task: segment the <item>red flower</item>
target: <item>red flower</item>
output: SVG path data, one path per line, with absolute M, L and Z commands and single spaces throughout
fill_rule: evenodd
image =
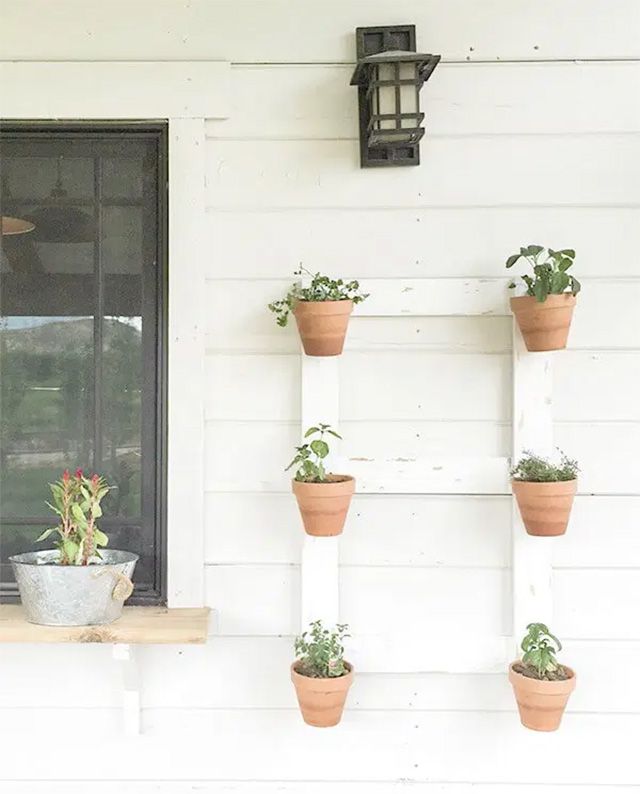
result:
M 94 487 L 98 485 L 99 479 L 99 475 L 94 473 L 91 478 L 91 482 Z
M 70 477 L 70 473 L 68 469 L 65 469 L 63 473 L 63 482 L 66 483 L 69 481 Z
M 76 478 L 81 479 L 83 476 L 83 470 L 80 468 L 78 468 L 75 474 Z

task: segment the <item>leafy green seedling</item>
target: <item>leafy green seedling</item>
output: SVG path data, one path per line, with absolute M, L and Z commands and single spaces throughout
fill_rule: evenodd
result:
M 296 447 L 297 454 L 284 471 L 289 471 L 292 467 L 297 466 L 294 478 L 300 482 L 322 483 L 327 481 L 328 476 L 324 466 L 324 460 L 331 450 L 324 436 L 330 435 L 338 439 L 343 438 L 327 424 L 318 423 L 318 426 L 311 427 L 306 431 L 304 438 L 316 437 L 309 443 Z
M 342 676 L 349 672 L 343 657 L 344 655 L 343 639 L 349 636 L 347 624 L 337 624 L 335 632 L 324 628 L 321 621 L 317 620 L 310 624 L 309 629 L 295 639 L 296 670 L 299 674 L 313 678 L 333 678 Z
M 550 294 L 561 294 L 569 290 L 574 296 L 578 294 L 581 288 L 581 284 L 574 276 L 567 273 L 574 263 L 575 253 L 574 249 L 564 249 L 557 251 L 537 245 L 531 245 L 520 248 L 520 253 L 512 255 L 506 260 L 506 267 L 510 268 L 523 257 L 533 268 L 533 276 L 523 274 L 522 278 L 527 288 L 527 296 L 535 297 L 538 302 L 544 302 Z M 511 282 L 509 288 L 515 288 L 515 282 Z
M 298 276 L 306 275 L 312 277 L 309 286 L 303 286 L 298 282 L 293 284 L 284 298 L 268 304 L 269 310 L 275 314 L 277 324 L 283 328 L 287 325 L 290 314 L 294 309 L 297 302 L 318 302 L 352 300 L 354 304 L 360 303 L 369 296 L 360 292 L 360 285 L 356 279 L 345 283 L 342 279 L 334 280 L 319 273 L 314 274 L 302 267 L 293 273 Z
M 556 677 L 557 673 L 561 667 L 556 658 L 555 654 L 563 649 L 558 638 L 552 634 L 544 623 L 532 623 L 527 626 L 527 633 L 520 644 L 523 654 L 522 661 L 524 665 L 535 670 L 538 678 L 542 680 Z
M 564 453 L 560 451 L 561 459 L 560 465 L 556 465 L 530 451 L 525 451 L 524 456 L 510 472 L 511 476 L 514 480 L 529 482 L 552 482 L 576 480 L 579 470 L 577 461 L 570 459 Z

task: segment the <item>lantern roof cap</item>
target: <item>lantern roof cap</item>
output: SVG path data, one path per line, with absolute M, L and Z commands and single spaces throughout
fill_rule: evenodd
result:
M 401 50 L 388 50 L 366 56 L 358 60 L 357 64 L 351 79 L 351 85 L 367 85 L 369 66 L 388 63 L 415 63 L 419 64 L 421 83 L 428 79 L 442 57 L 438 55 Z

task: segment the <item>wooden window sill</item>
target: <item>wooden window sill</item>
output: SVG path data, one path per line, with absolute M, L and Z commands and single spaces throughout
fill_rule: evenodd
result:
M 21 605 L 0 605 L 0 643 L 74 643 L 139 644 L 203 644 L 207 639 L 209 608 L 181 608 L 171 609 L 164 607 L 124 607 L 122 618 L 111 624 L 100 626 L 62 627 L 34 625 L 26 621 Z

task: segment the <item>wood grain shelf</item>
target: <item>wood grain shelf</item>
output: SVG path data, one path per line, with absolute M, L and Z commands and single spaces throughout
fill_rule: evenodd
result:
M 111 624 L 100 626 L 60 627 L 35 625 L 26 621 L 22 607 L 18 605 L 1 605 L 0 610 L 0 643 L 94 643 L 117 644 L 204 644 L 207 639 L 209 608 L 180 608 L 172 609 L 161 607 L 124 607 L 122 618 Z

